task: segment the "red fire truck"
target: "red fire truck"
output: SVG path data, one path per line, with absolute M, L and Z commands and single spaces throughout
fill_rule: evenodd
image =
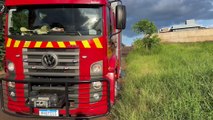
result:
M 6 113 L 17 116 L 32 117 L 80 118 L 86 118 L 97 117 L 105 115 L 110 112 L 110 107 L 115 103 L 115 99 L 117 92 L 117 80 L 120 76 L 120 50 L 121 38 L 120 34 L 126 25 L 126 12 L 125 7 L 120 0 L 42 0 L 6 0 L 1 6 L 1 15 L 6 16 L 4 20 L 5 58 L 4 57 L 5 77 L 1 80 L 2 86 L 2 98 L 1 96 L 2 110 Z

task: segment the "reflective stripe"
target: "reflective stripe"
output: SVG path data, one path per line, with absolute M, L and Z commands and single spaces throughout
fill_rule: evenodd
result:
M 6 47 L 10 47 L 12 40 L 11 38 L 8 38 Z
M 19 47 L 20 41 L 16 40 L 14 46 L 15 48 Z
M 57 42 L 60 49 L 61 48 L 65 48 L 66 47 L 64 43 L 65 42 Z
M 32 41 L 25 41 L 24 47 L 29 47 L 31 42 Z
M 88 41 L 87 40 L 83 40 L 85 41 L 82 41 L 84 48 L 91 48 L 91 47 Z
M 37 48 L 41 48 L 40 47 L 42 43 L 43 42 L 36 42 L 35 46 L 33 47 Z
M 48 42 L 46 46 L 46 48 L 53 48 L 53 46 L 52 42 Z
M 60 48 L 65 48 L 67 47 L 65 43 L 66 42 L 54 42 L 57 44 L 55 44 L 52 42 L 47 42 L 46 47 L 47 48 L 52 48 L 55 46 L 53 45 L 57 45 L 54 47 L 58 46 Z M 19 40 L 14 40 L 14 45 L 11 46 L 11 45 L 13 41 L 11 38 L 8 38 L 6 45 L 6 47 L 14 47 L 16 48 L 20 46 L 21 41 Z M 80 45 L 84 45 L 81 47 L 87 48 L 91 48 L 90 42 L 91 42 L 93 41 L 84 40 L 82 41 L 77 41 L 79 42 L 78 44 Z M 94 38 L 93 40 L 95 44 L 96 48 L 103 48 L 102 44 L 99 39 L 100 38 Z M 38 48 L 42 47 L 42 43 L 43 43 L 42 41 L 39 41 L 35 42 L 34 48 Z M 26 41 L 23 43 L 24 45 L 23 47 L 27 48 L 31 45 L 32 41 Z M 69 43 L 71 46 L 75 46 L 77 45 L 77 42 L 75 41 L 69 41 Z
M 76 44 L 76 42 L 75 41 L 71 41 L 70 43 L 69 41 L 70 45 L 71 45 L 75 46 Z
M 98 38 L 94 38 L 93 40 L 97 48 L 103 48 L 103 47 L 99 39 Z

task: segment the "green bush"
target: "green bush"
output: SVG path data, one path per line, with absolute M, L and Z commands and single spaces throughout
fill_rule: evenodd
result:
M 159 53 L 161 49 L 160 40 L 157 35 L 152 36 L 154 37 L 141 39 L 140 38 L 136 39 L 133 44 L 134 51 L 136 51 L 143 55 L 148 55 L 155 54 Z
M 143 49 L 143 44 L 142 39 L 138 38 L 134 40 L 133 45 L 134 50 L 139 50 Z
M 4 43 L 5 41 L 3 36 L 4 32 L 3 34 L 4 28 L 0 28 L 1 29 L 3 30 L 1 31 L 0 32 L 0 70 L 2 70 L 3 66 L 3 58 L 5 54 L 5 48 Z M 3 26 L 2 27 L 6 26 L 4 25 L 6 20 L 6 19 L 5 15 L 1 16 L 0 15 L 0 19 L 2 19 L 3 23 L 2 21 Z
M 146 49 L 150 50 L 154 47 L 158 46 L 160 43 L 160 37 L 159 39 L 158 35 L 154 35 L 150 37 L 147 37 L 143 38 L 143 45 Z
M 137 51 L 138 50 L 143 48 L 139 47 L 139 44 L 141 44 L 146 50 L 147 48 L 146 52 L 147 50 L 151 51 L 151 49 L 159 45 L 160 43 L 160 39 L 156 33 L 157 33 L 157 29 L 156 25 L 152 22 L 148 20 L 144 19 L 144 20 L 139 21 L 133 25 L 132 30 L 133 28 L 133 31 L 139 34 L 142 33 L 144 34 L 144 36 L 142 40 L 143 41 L 142 45 L 140 42 L 137 41 L 141 39 L 138 39 L 134 42 L 136 42 L 134 45 L 136 44 Z

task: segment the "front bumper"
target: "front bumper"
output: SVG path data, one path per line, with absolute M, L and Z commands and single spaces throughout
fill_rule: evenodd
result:
M 1 88 L 2 95 L 1 98 L 1 105 L 3 112 L 14 116 L 21 117 L 45 118 L 58 118 L 79 119 L 94 118 L 103 116 L 109 113 L 110 109 L 110 85 L 109 80 L 105 79 L 94 79 L 86 81 L 76 80 L 64 78 L 57 78 L 53 79 L 38 79 L 20 80 L 16 80 L 2 79 L 1 82 L 2 87 Z M 30 105 L 26 105 L 26 101 L 30 95 L 30 93 L 32 90 L 32 84 L 38 84 L 36 83 L 42 84 L 40 83 L 47 84 L 64 84 L 65 94 L 65 104 L 63 108 L 45 108 L 48 109 L 57 109 L 59 112 L 59 116 L 56 117 L 42 116 L 39 115 L 39 109 L 41 108 L 35 108 L 34 106 Z M 96 82 L 99 81 L 103 83 L 102 98 L 101 100 L 95 103 L 90 103 L 90 93 L 85 92 L 91 84 L 92 82 Z M 69 93 L 69 85 L 71 84 L 75 84 L 80 86 L 79 88 L 78 86 L 79 96 L 78 107 L 76 108 L 70 108 Z M 16 84 L 16 98 L 15 100 L 10 97 L 7 84 L 9 82 L 15 82 Z M 25 92 L 26 90 L 28 95 L 28 97 L 26 97 Z M 27 88 L 24 86 L 28 86 Z

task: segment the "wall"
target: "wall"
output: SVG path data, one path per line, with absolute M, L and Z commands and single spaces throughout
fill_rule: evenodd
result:
M 201 30 L 197 30 L 183 31 L 170 32 L 164 33 L 160 33 L 158 34 L 161 39 L 161 42 L 200 42 L 209 41 L 213 41 L 213 29 L 199 29 Z

